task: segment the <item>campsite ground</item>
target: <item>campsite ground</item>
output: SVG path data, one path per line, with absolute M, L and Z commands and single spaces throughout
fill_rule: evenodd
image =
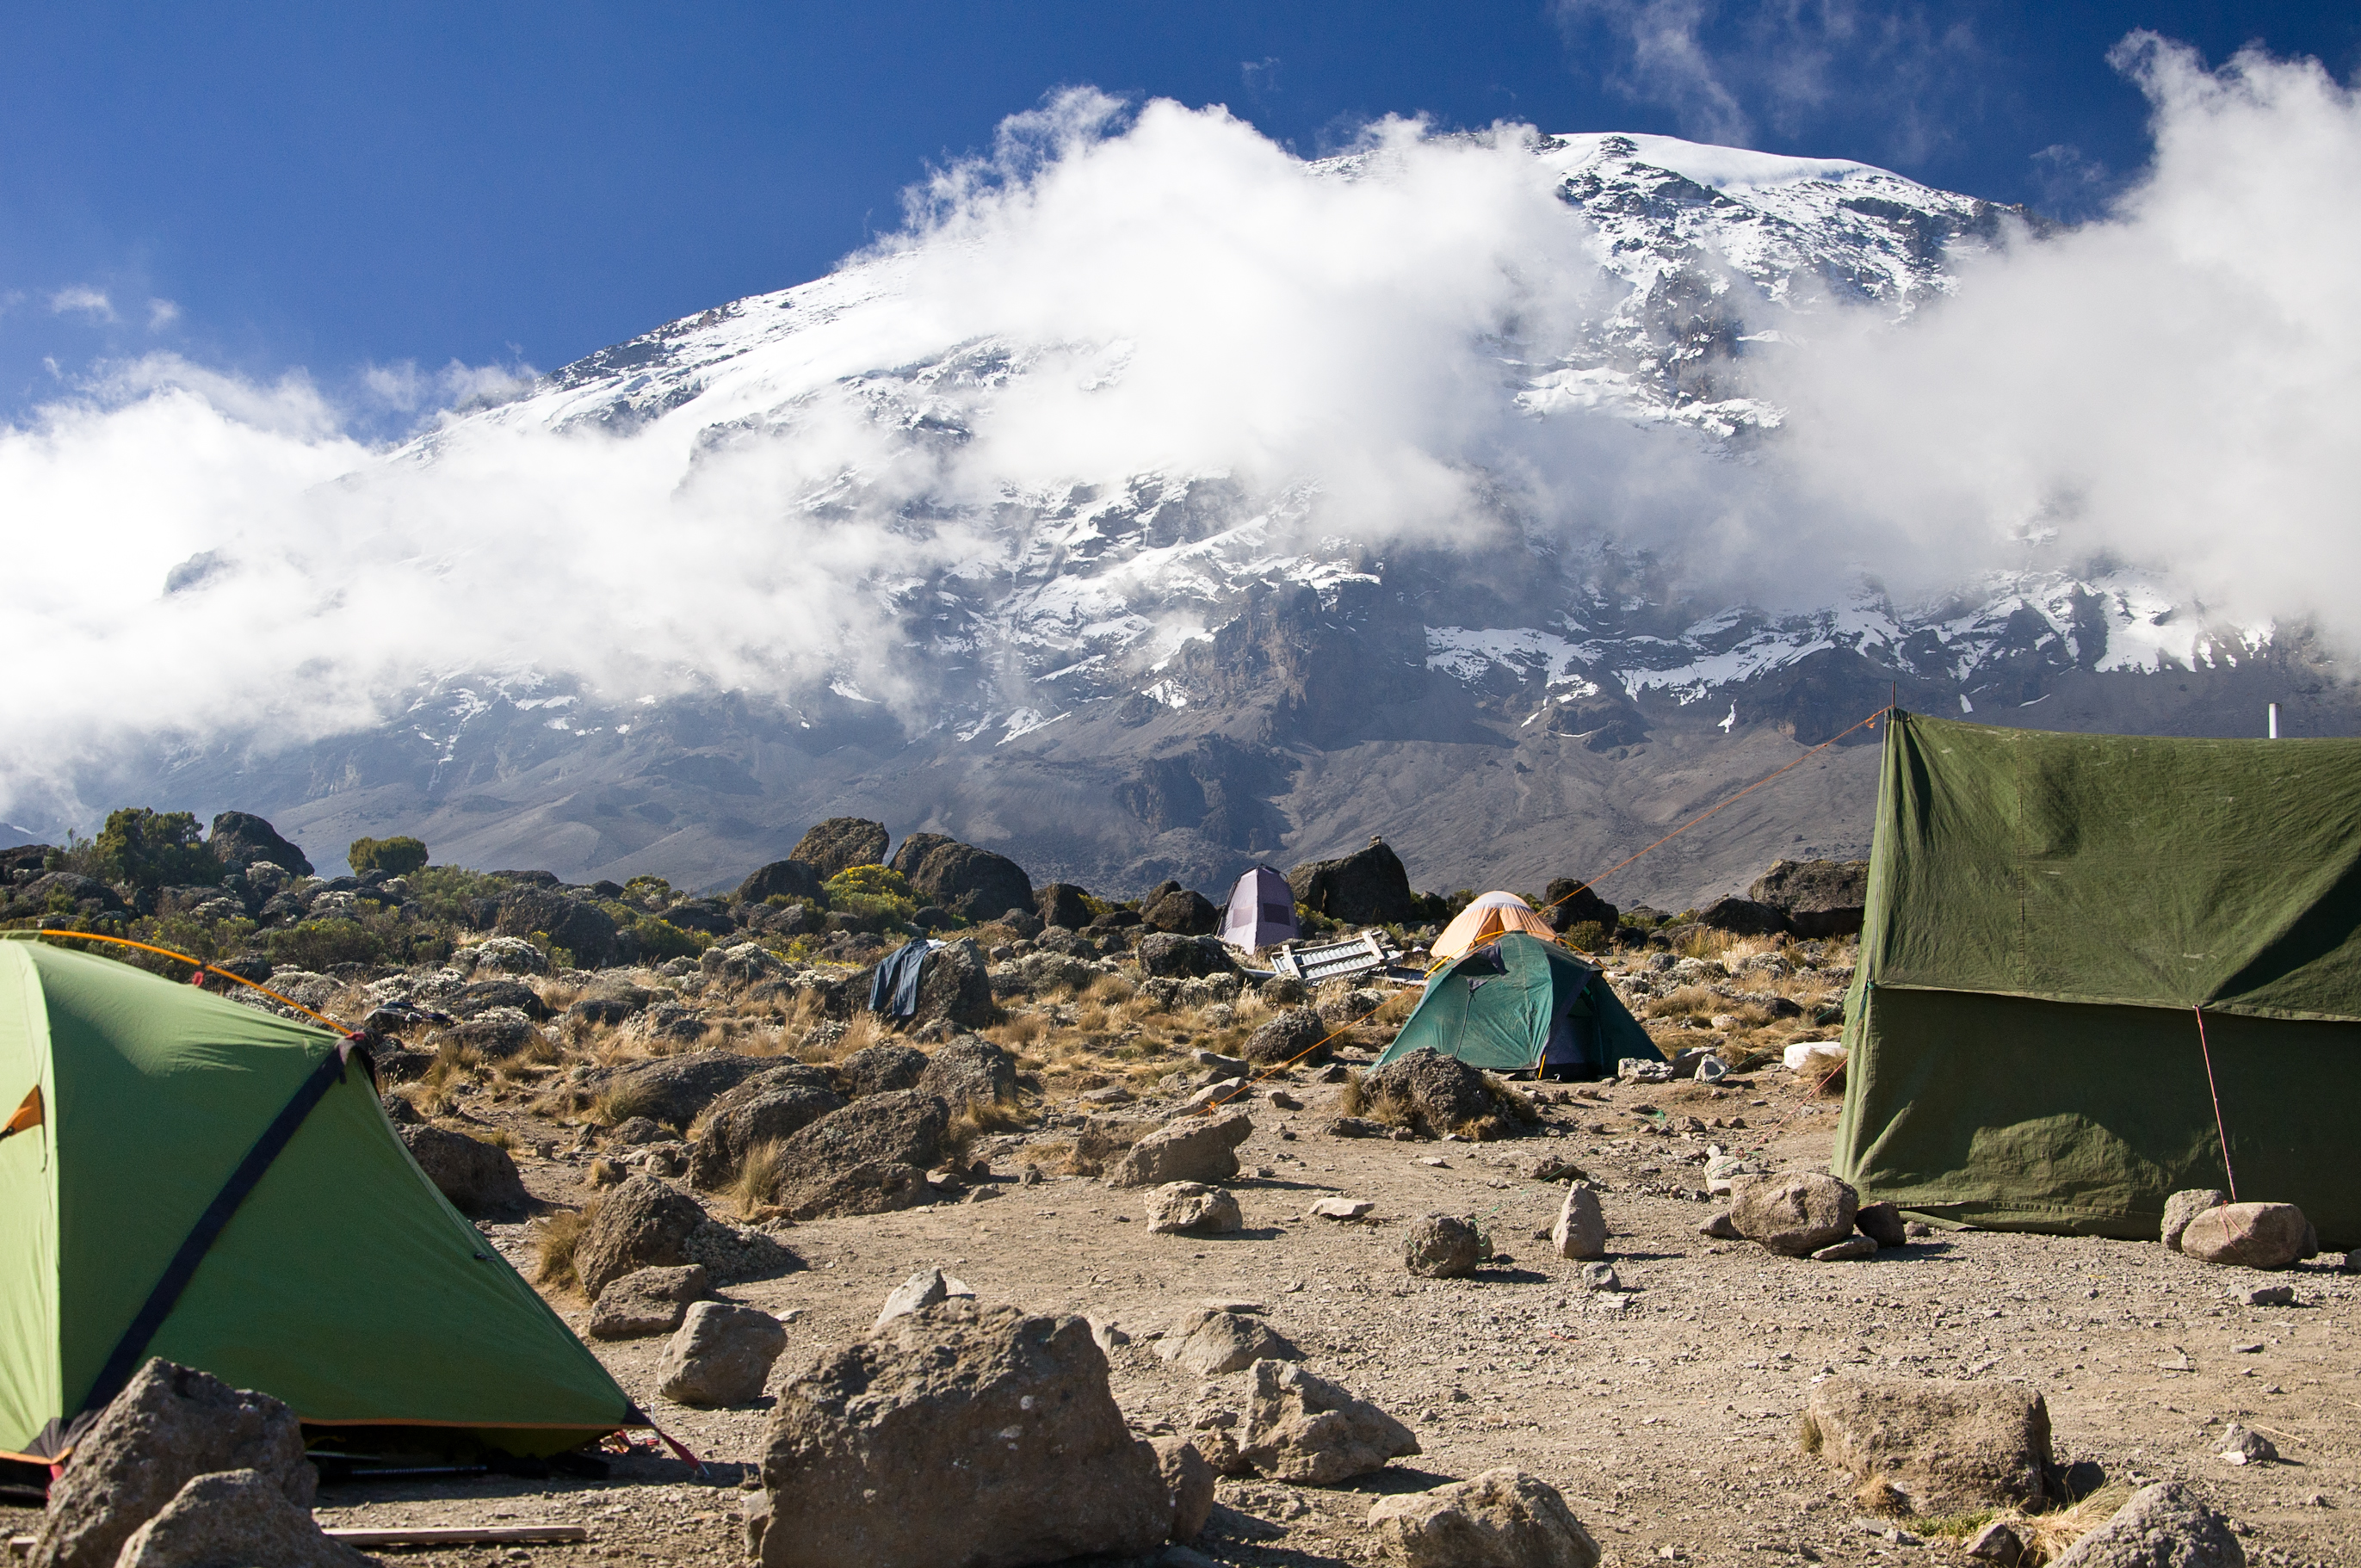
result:
M 1321 1371 L 1411 1425 L 1424 1453 L 1356 1486 L 1330 1489 L 1228 1480 L 1200 1552 L 1226 1564 L 1303 1565 L 1374 1561 L 1370 1498 L 1513 1464 L 1559 1486 L 1614 1563 L 1968 1563 L 1957 1534 L 1910 1543 L 1872 1531 L 1845 1481 L 1797 1448 L 1797 1414 L 1822 1375 L 2025 1380 L 2048 1398 L 2060 1460 L 2095 1462 L 2108 1478 L 2087 1519 L 2147 1479 L 2190 1478 L 2239 1523 L 2252 1563 L 2301 1564 L 2361 1562 L 2360 1280 L 2320 1264 L 2276 1277 L 2208 1267 L 2149 1244 L 1970 1232 L 1933 1236 L 1858 1264 L 1795 1262 L 1698 1234 L 1700 1169 L 1707 1144 L 1763 1151 L 1780 1168 L 1824 1165 L 1836 1110 L 1773 1064 L 1725 1087 L 1614 1088 L 1547 1109 L 1543 1135 L 1487 1144 L 1339 1140 L 1319 1135 L 1340 1088 L 1296 1081 L 1299 1112 L 1258 1102 L 1239 1195 L 1246 1228 L 1219 1239 L 1148 1234 L 1138 1195 L 1072 1177 L 1018 1186 L 1022 1145 L 1000 1147 L 996 1199 L 796 1226 L 785 1233 L 807 1266 L 726 1294 L 795 1317 L 774 1387 L 823 1352 L 866 1332 L 884 1294 L 916 1268 L 939 1263 L 989 1300 L 1114 1321 L 1135 1337 L 1112 1356 L 1115 1397 L 1140 1429 L 1182 1428 L 1209 1388 L 1158 1358 L 1147 1335 L 1207 1299 L 1256 1301 Z M 734 1563 L 742 1555 L 740 1517 L 768 1407 L 698 1412 L 659 1398 L 653 1372 L 660 1339 L 598 1347 L 631 1395 L 710 1464 L 705 1479 L 667 1457 L 634 1456 L 605 1482 L 487 1480 L 324 1487 L 319 1515 L 326 1524 L 568 1522 L 588 1527 L 588 1544 L 389 1556 L 412 1563 Z M 1543 1154 L 1574 1158 L 1602 1185 L 1623 1295 L 1594 1296 L 1541 1239 L 1564 1190 L 1528 1175 Z M 1401 1225 L 1436 1210 L 1477 1218 L 1506 1255 L 1470 1279 L 1423 1281 L 1400 1267 Z M 570 1206 L 588 1197 L 580 1160 L 522 1159 L 535 1194 Z M 2237 1469 L 2213 1457 L 2232 1420 L 2271 1437 L 2287 1462 Z M 1667 1135 L 1645 1130 L 1640 1106 L 1746 1126 Z M 1310 1202 L 1334 1193 L 1376 1202 L 1365 1223 L 1307 1219 Z M 2242 1296 L 2265 1282 L 2295 1285 L 2296 1306 L 2251 1309 Z M 503 1251 L 530 1270 L 528 1227 L 490 1226 Z M 552 1296 L 578 1331 L 588 1315 L 578 1297 Z

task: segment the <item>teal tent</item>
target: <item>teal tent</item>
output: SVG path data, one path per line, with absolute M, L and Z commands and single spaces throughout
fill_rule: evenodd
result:
M 1379 1068 L 1417 1049 L 1430 1048 L 1480 1069 L 1501 1071 L 1550 1069 L 1584 1077 L 1612 1076 L 1620 1058 L 1664 1060 L 1642 1027 L 1624 1007 L 1597 969 L 1557 943 L 1510 932 L 1466 952 L 1431 974 L 1419 1004 L 1377 1064 Z

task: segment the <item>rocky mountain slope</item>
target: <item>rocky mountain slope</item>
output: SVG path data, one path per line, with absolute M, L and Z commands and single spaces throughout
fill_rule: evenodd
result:
M 1042 874 L 1132 892 L 1167 877 L 1213 888 L 1258 858 L 1288 864 L 1386 837 L 1422 886 L 1535 886 L 1554 874 L 1592 875 L 1806 748 L 1844 732 L 1845 742 L 1620 877 L 1609 894 L 1678 907 L 1741 883 L 1773 857 L 1863 853 L 1876 750 L 1856 722 L 1885 703 L 2040 727 L 2254 735 L 2268 700 L 2287 703 L 2290 733 L 2348 733 L 2361 713 L 2303 638 L 2271 627 L 2223 627 L 2141 574 L 2110 567 L 1990 576 L 1934 604 L 1897 603 L 1872 584 L 1837 585 L 1824 609 L 1793 614 L 1702 602 L 1649 552 L 1608 534 L 1576 540 L 1503 505 L 1485 538 L 1461 548 L 1356 538 L 1314 507 L 1315 481 L 1266 494 L 1226 472 L 1073 473 L 1056 485 L 1009 478 L 988 501 L 889 482 L 848 459 L 840 472 L 760 499 L 908 536 L 912 565 L 870 579 L 879 625 L 824 678 L 647 700 L 538 665 L 439 677 L 383 728 L 286 753 L 229 743 L 178 758 L 147 785 L 172 801 L 262 810 L 307 843 L 410 831 L 459 863 L 545 866 L 574 881 L 648 872 L 703 886 L 778 856 L 812 820 L 847 811 L 1002 850 Z M 1901 316 L 1960 284 L 1963 258 L 2038 238 L 2027 215 L 1857 164 L 1776 157 L 1647 137 L 1588 135 L 1536 141 L 1531 169 L 1585 229 L 1609 306 L 1555 342 L 1501 340 L 1497 372 L 1533 422 L 1610 421 L 1745 463 L 1785 419 L 1749 377 L 1764 354 L 1804 352 L 1786 324 L 1850 308 Z M 939 335 L 922 353 L 904 256 L 882 255 L 797 288 L 734 302 L 600 351 L 387 459 L 425 466 L 470 429 L 608 433 L 676 453 L 681 485 L 848 416 L 917 460 L 971 441 L 1025 378 L 1100 362 L 1119 376 L 1124 346 Z M 1365 178 L 1359 157 L 1308 166 L 1307 179 Z

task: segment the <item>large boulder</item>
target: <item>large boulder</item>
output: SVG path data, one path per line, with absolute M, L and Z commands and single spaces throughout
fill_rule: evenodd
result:
M 197 1476 L 225 1471 L 256 1472 L 295 1509 L 311 1508 L 318 1477 L 305 1456 L 300 1420 L 286 1405 L 266 1394 L 234 1388 L 205 1372 L 150 1358 L 79 1437 L 64 1471 L 50 1486 L 49 1502 L 26 1561 L 33 1568 L 113 1568 L 124 1544 Z
M 1240 1111 L 1214 1116 L 1185 1116 L 1137 1140 L 1106 1168 L 1105 1185 L 1115 1188 L 1159 1186 L 1178 1180 L 1220 1184 L 1235 1177 L 1240 1167 L 1235 1150 L 1251 1135 L 1254 1123 L 1246 1113 Z
M 906 841 L 894 862 L 922 902 L 973 920 L 994 918 L 1007 910 L 1031 908 L 1036 893 L 1025 870 L 1004 855 L 933 835 L 917 835 Z
M 1012 1105 L 1018 1100 L 1017 1059 L 1005 1048 L 976 1035 L 961 1035 L 937 1047 L 915 1085 L 919 1091 L 942 1098 L 956 1115 L 972 1105 Z
M 1880 1382 L 1839 1376 L 1817 1384 L 1809 1394 L 1803 1421 L 1804 1446 L 1859 1483 L 1878 1478 L 1907 1497 L 1913 1512 L 1935 1517 L 1997 1508 L 2036 1510 L 2047 1498 L 2045 1474 L 2052 1460 L 2049 1415 L 2041 1394 L 2018 1383 Z
M 2186 1190 L 2170 1194 L 2166 1200 L 2159 1232 L 2161 1244 L 2170 1250 L 2180 1250 L 2181 1239 L 2191 1221 L 2206 1211 L 2226 1205 L 2230 1201 L 2227 1193 L 2218 1190 Z
M 2116 1513 L 2051 1562 L 2051 1568 L 2244 1568 L 2246 1560 L 2242 1544 L 2226 1516 L 2208 1506 L 2193 1488 L 2180 1481 L 2153 1484 L 2138 1491 Z
M 1133 955 L 1143 976 L 1187 979 L 1235 972 L 1235 966 L 1226 948 L 1216 939 L 1207 936 L 1185 935 L 1160 928 L 1141 939 Z
M 837 1064 L 838 1080 L 848 1098 L 857 1099 L 872 1094 L 915 1088 L 929 1064 L 928 1054 L 913 1046 L 889 1041 L 849 1054 Z
M 2180 1251 L 2204 1263 L 2262 1269 L 2281 1269 L 2318 1251 L 2312 1226 L 2299 1207 L 2282 1203 L 2240 1202 L 2208 1209 L 2192 1217 L 2180 1234 Z
M 1153 931 L 1187 936 L 1209 935 L 1215 930 L 1221 915 L 1218 908 L 1201 894 L 1180 887 L 1176 882 L 1161 884 L 1142 901 L 1140 911 L 1142 924 Z
M 225 872 L 241 872 L 255 862 L 269 862 L 294 876 L 312 876 L 315 870 L 300 848 L 277 832 L 273 826 L 259 816 L 239 811 L 225 811 L 214 816 L 205 845 Z
M 461 1019 L 473 1018 L 500 1006 L 513 1009 L 537 1024 L 548 1021 L 553 1015 L 553 1010 L 533 988 L 515 979 L 501 978 L 471 982 L 437 1004 L 439 1009 Z
M 1771 936 L 1786 929 L 1785 917 L 1779 908 L 1733 895 L 1720 898 L 1697 911 L 1695 924 L 1713 931 L 1742 937 Z
M 741 905 L 761 905 L 775 895 L 804 903 L 816 902 L 821 897 L 824 877 L 814 865 L 792 858 L 767 863 L 746 877 L 734 892 Z
M 1795 935 L 1808 938 L 1850 936 L 1861 933 L 1864 920 L 1868 861 L 1820 860 L 1799 861 L 1781 860 L 1750 887 L 1751 900 L 1777 910 Z
M 1463 1136 L 1488 1137 L 1503 1135 L 1521 1129 L 1515 1102 L 1501 1096 L 1478 1069 L 1431 1049 L 1419 1049 L 1362 1075 L 1359 1086 L 1366 1114 L 1433 1138 L 1453 1132 Z
M 1249 1408 L 1238 1445 L 1240 1459 L 1262 1476 L 1299 1485 L 1332 1486 L 1382 1468 L 1390 1459 L 1422 1453 L 1416 1438 L 1400 1422 L 1339 1385 L 1290 1363 L 1265 1359 L 1253 1364 Z
M 1297 903 L 1314 912 L 1351 925 L 1405 923 L 1417 919 L 1419 908 L 1401 862 L 1382 839 L 1373 839 L 1369 847 L 1342 859 L 1301 864 L 1287 872 L 1287 878 Z
M 748 1403 L 762 1395 L 770 1369 L 786 1345 L 786 1331 L 772 1313 L 749 1306 L 700 1299 L 687 1308 L 682 1323 L 664 1348 L 657 1365 L 659 1390 L 664 1398 L 691 1406 L 713 1408 Z
M 1523 1471 L 1505 1467 L 1427 1491 L 1380 1497 L 1367 1517 L 1387 1559 L 1406 1568 L 1596 1568 L 1602 1559 L 1599 1547 L 1553 1486 Z
M 566 948 L 577 968 L 603 968 L 616 961 L 618 955 L 618 928 L 612 916 L 594 903 L 550 888 L 529 886 L 514 890 L 502 899 L 493 929 L 500 935 L 522 939 L 542 934 L 552 947 Z
M 771 1199 L 795 1219 L 893 1212 L 926 1201 L 931 1192 L 924 1178 L 942 1154 L 950 1113 L 942 1099 L 911 1091 L 895 1091 L 865 1097 L 817 1120 L 776 1145 Z
M 1249 1063 L 1264 1066 L 1276 1066 L 1297 1060 L 1311 1052 L 1330 1036 L 1332 1027 L 1312 1006 L 1290 1008 L 1255 1029 L 1241 1048 L 1241 1056 Z
M 827 819 L 811 828 L 792 850 L 788 859 L 811 866 L 822 879 L 830 878 L 853 866 L 884 863 L 891 836 L 882 823 L 850 817 Z
M 1218 1310 L 1201 1310 L 1185 1313 L 1155 1346 L 1158 1356 L 1203 1378 L 1246 1369 L 1259 1360 L 1293 1361 L 1301 1359 L 1301 1352 L 1256 1315 Z
M 616 1121 L 629 1115 L 640 1115 L 677 1129 L 684 1129 L 724 1093 L 751 1079 L 781 1069 L 781 1059 L 722 1051 L 707 1051 L 646 1059 L 616 1067 L 580 1069 L 572 1081 L 581 1092 L 605 1099 Z
M 605 1196 L 577 1243 L 573 1264 L 584 1295 L 595 1301 L 609 1283 L 638 1269 L 654 1266 L 677 1266 L 690 1263 L 689 1238 L 706 1218 L 702 1208 L 692 1199 L 652 1176 L 632 1176 Z
M 1738 1179 L 1733 1182 L 1730 1219 L 1738 1233 L 1772 1252 L 1799 1258 L 1844 1240 L 1855 1231 L 1859 1204 L 1858 1194 L 1849 1184 L 1826 1174 L 1807 1172 L 1782 1176 Z
M 1620 918 L 1618 907 L 1598 895 L 1590 886 L 1568 878 L 1553 879 L 1544 889 L 1543 914 L 1552 929 L 1563 933 L 1582 923 L 1596 922 L 1613 933 Z
M 822 1069 L 795 1064 L 746 1080 L 714 1101 L 695 1126 L 690 1141 L 690 1179 L 693 1186 L 710 1190 L 734 1179 L 752 1153 L 762 1145 L 783 1140 L 851 1102 L 827 1085 Z
M 380 1562 L 325 1535 L 308 1508 L 291 1501 L 274 1477 L 252 1469 L 241 1468 L 199 1475 L 186 1483 L 163 1508 L 129 1537 L 114 1561 L 114 1568 L 218 1568 L 234 1563 L 245 1568 L 381 1568 Z
M 512 1157 L 504 1148 L 458 1132 L 422 1123 L 398 1126 L 395 1132 L 418 1165 L 442 1194 L 463 1213 L 475 1215 L 520 1210 L 531 1202 Z
M 925 961 L 915 1012 L 910 1022 L 913 1027 L 940 1022 L 960 1029 L 983 1028 L 996 1023 L 1000 1017 L 993 994 L 987 958 L 972 938 L 961 938 L 931 952 Z
M 609 1282 L 598 1297 L 588 1329 L 591 1338 L 609 1341 L 642 1338 L 671 1333 L 681 1326 L 690 1304 L 710 1295 L 710 1272 L 701 1264 L 639 1268 Z
M 1052 883 L 1037 888 L 1033 907 L 1046 927 L 1061 928 L 1069 933 L 1077 932 L 1091 923 L 1093 916 L 1087 903 L 1085 890 L 1074 883 Z
M 434 1044 L 475 1051 L 486 1060 L 503 1060 L 534 1047 L 546 1039 L 530 1019 L 515 1008 L 489 1006 L 473 1016 L 439 1030 Z
M 1126 1556 L 1148 1553 L 1175 1528 L 1177 1508 L 1152 1447 L 1133 1438 L 1109 1388 L 1106 1362 L 1084 1318 L 1028 1316 L 1016 1309 L 954 1300 L 893 1319 L 866 1340 L 829 1354 L 780 1389 L 760 1468 L 764 1495 L 749 1519 L 750 1543 L 763 1568 L 1015 1568 L 1093 1553 Z

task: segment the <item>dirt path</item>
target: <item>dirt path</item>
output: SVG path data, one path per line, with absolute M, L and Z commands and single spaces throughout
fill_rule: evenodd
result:
M 1135 1336 L 1111 1358 L 1116 1398 L 1139 1428 L 1182 1427 L 1207 1387 L 1159 1359 L 1146 1336 L 1207 1299 L 1253 1301 L 1328 1375 L 1411 1423 L 1425 1453 L 1356 1487 L 1328 1490 L 1228 1480 L 1201 1552 L 1228 1564 L 1305 1564 L 1372 1561 L 1364 1519 L 1371 1496 L 1516 1464 L 1558 1485 L 1617 1563 L 1968 1563 L 1956 1540 L 1905 1544 L 1865 1529 L 1846 1485 L 1796 1448 L 1796 1420 L 1813 1379 L 1825 1374 L 2025 1379 L 2048 1396 L 2060 1459 L 2095 1461 L 2113 1484 L 2191 1478 L 2244 1527 L 2253 1563 L 2321 1564 L 2361 1561 L 2356 1279 L 2317 1265 L 2268 1281 L 2296 1284 L 2298 1306 L 2261 1310 L 2233 1302 L 2266 1277 L 2204 1266 L 2150 1245 L 1970 1232 L 1938 1236 L 1855 1265 L 1789 1261 L 1697 1234 L 1706 1204 L 1641 1189 L 1698 1188 L 1707 1142 L 1763 1140 L 1780 1166 L 1823 1163 L 1835 1114 L 1773 1068 L 1730 1090 L 1610 1090 L 1605 1102 L 1550 1107 L 1552 1135 L 1487 1145 L 1329 1139 L 1317 1134 L 1336 1090 L 1298 1084 L 1299 1113 L 1259 1106 L 1240 1187 L 1246 1230 L 1216 1240 L 1148 1234 L 1140 1197 L 1076 1177 L 1001 1186 L 996 1199 L 800 1226 L 788 1234 L 808 1267 L 727 1294 L 795 1317 L 776 1382 L 869 1327 L 883 1296 L 917 1266 L 943 1264 L 991 1301 L 1091 1315 Z M 415 1554 L 408 1562 L 729 1563 L 740 1560 L 741 1486 L 759 1453 L 766 1409 L 700 1412 L 662 1401 L 653 1385 L 658 1339 L 598 1348 L 630 1392 L 711 1464 L 704 1481 L 670 1458 L 633 1457 L 605 1482 L 497 1480 L 326 1487 L 320 1516 L 328 1524 L 565 1521 L 590 1528 L 588 1545 Z M 1526 1175 L 1544 1153 L 1572 1157 L 1601 1180 L 1623 1297 L 1593 1296 L 1540 1239 L 1563 1191 Z M 1400 1267 L 1401 1223 L 1433 1210 L 1476 1217 L 1507 1255 L 1467 1280 L 1417 1281 Z M 2270 1436 L 2290 1462 L 2237 1470 L 2213 1457 L 2228 1420 Z M 1749 1128 L 1665 1136 L 1636 1131 L 1641 1102 L 1685 1118 L 1744 1118 Z M 1310 1201 L 1333 1192 L 1376 1201 L 1370 1223 L 1307 1219 Z M 527 1179 L 551 1196 L 572 1190 L 577 1168 L 529 1158 Z M 511 1225 L 496 1237 L 522 1263 L 526 1237 Z M 587 1310 L 558 1301 L 578 1330 Z

